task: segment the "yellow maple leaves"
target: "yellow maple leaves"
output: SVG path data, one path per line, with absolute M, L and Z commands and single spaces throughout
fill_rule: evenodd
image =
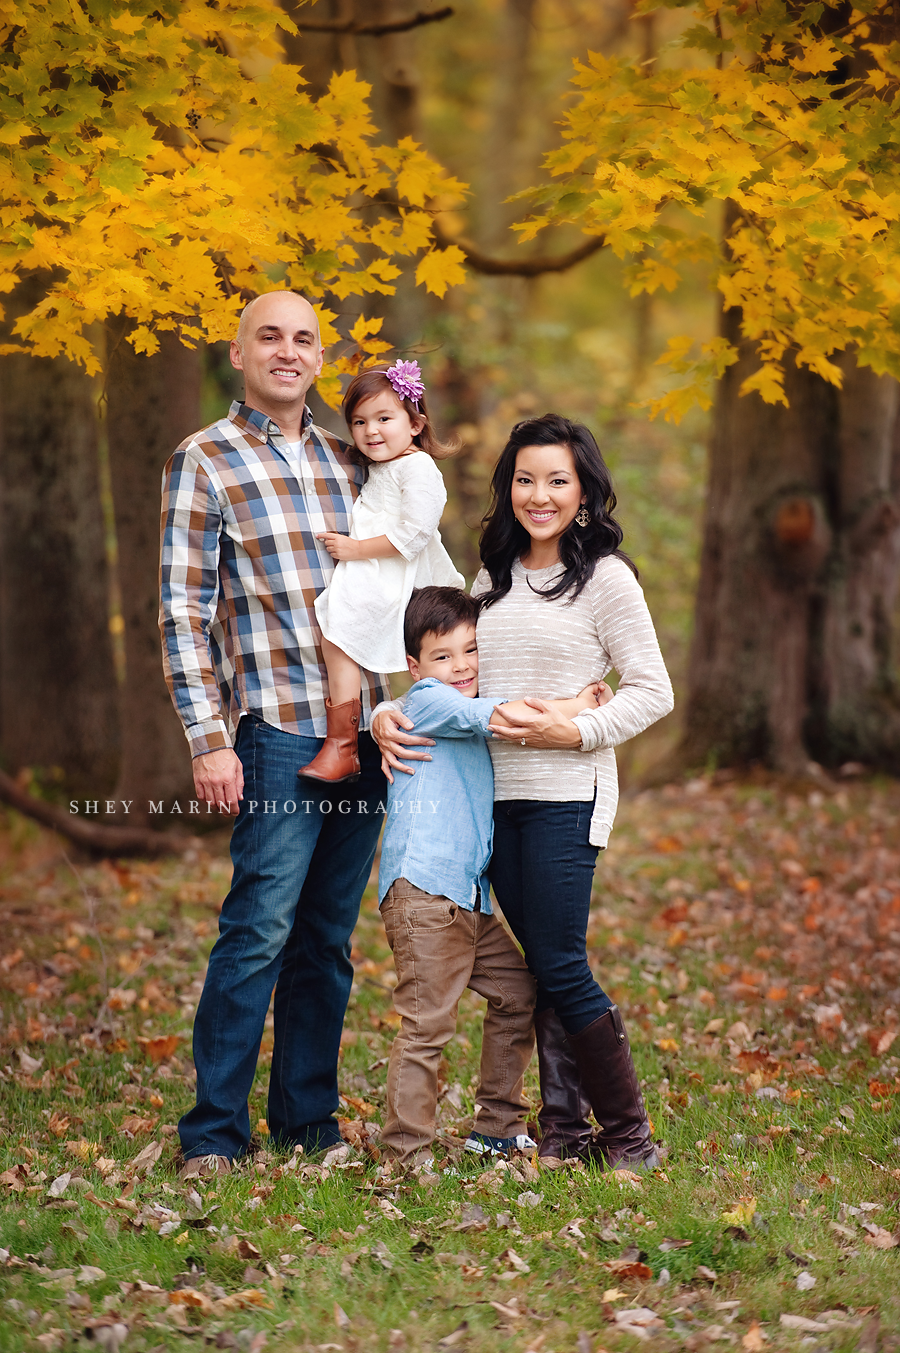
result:
M 21 275 L 39 269 L 49 277 L 45 299 L 15 324 L 19 341 L 38 355 L 66 354 L 95 371 L 100 363 L 86 330 L 96 322 L 123 312 L 137 321 L 132 340 L 139 351 L 154 352 L 160 331 L 173 330 L 187 343 L 231 337 L 243 295 L 288 285 L 317 298 L 391 292 L 400 269 L 394 259 L 422 254 L 416 279 L 439 295 L 462 277 L 457 250 L 435 250 L 428 204 L 438 193 L 451 199 L 463 188 L 409 137 L 394 146 L 378 144 L 367 101 L 369 89 L 352 71 L 335 75 L 322 98 L 310 98 L 298 69 L 280 60 L 276 29 L 294 26 L 275 0 L 222 0 L 214 7 L 201 0 L 0 0 L 0 292 L 10 292 Z M 335 398 L 336 381 L 326 374 L 324 389 Z
M 527 240 L 551 222 L 572 221 L 590 235 L 602 234 L 619 257 L 632 259 L 625 278 L 632 294 L 678 284 L 687 260 L 705 257 L 726 305 L 741 308 L 743 335 L 757 341 L 761 367 L 742 385 L 768 402 L 785 402 L 782 370 L 789 354 L 837 386 L 842 378 L 834 354 L 853 346 L 859 362 L 900 377 L 900 229 L 896 212 L 900 181 L 900 64 L 893 36 L 891 0 L 861 0 L 840 25 L 823 19 L 821 5 L 799 9 L 781 0 L 772 0 L 761 10 L 738 0 L 662 0 L 665 5 L 693 12 L 696 22 L 683 33 L 684 64 L 648 67 L 596 54 L 576 64 L 574 82 L 580 93 L 565 117 L 565 144 L 546 161 L 556 184 L 534 191 L 540 210 L 517 228 Z M 738 353 L 720 338 L 698 353 L 687 340 L 673 344 L 663 360 L 687 381 L 652 404 L 653 411 L 678 420 L 693 403 L 709 406 L 711 384 Z M 825 0 L 824 10 L 837 10 L 838 0 Z M 638 9 L 658 7 L 647 0 Z

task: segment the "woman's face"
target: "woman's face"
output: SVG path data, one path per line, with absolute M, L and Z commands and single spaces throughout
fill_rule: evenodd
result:
M 569 526 L 584 501 L 584 497 L 571 450 L 565 445 L 555 444 L 547 446 L 525 446 L 518 451 L 511 491 L 511 503 L 515 517 L 538 545 L 557 542 Z

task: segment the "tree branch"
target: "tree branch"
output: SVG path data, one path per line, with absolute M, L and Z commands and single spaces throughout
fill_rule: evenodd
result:
M 432 12 L 419 12 L 410 18 L 376 24 L 359 23 L 354 20 L 304 21 L 294 18 L 294 22 L 298 30 L 312 32 L 327 32 L 360 36 L 378 36 L 408 31 L 414 28 L 451 17 L 455 12 L 450 5 Z
M 142 828 L 122 828 L 88 823 L 58 807 L 30 795 L 19 787 L 9 775 L 0 770 L 0 800 L 52 830 L 56 831 L 86 850 L 104 856 L 144 855 L 159 856 L 179 853 L 197 843 L 197 839 L 182 832 L 157 832 Z
M 438 244 L 444 247 L 455 244 L 462 250 L 470 267 L 475 271 L 485 275 L 530 277 L 566 271 L 601 249 L 606 243 L 605 236 L 590 237 L 581 245 L 567 253 L 554 258 L 542 256 L 524 257 L 518 260 L 512 260 L 493 258 L 481 252 L 475 244 L 461 237 L 452 238 L 445 234 L 435 222 L 433 226 L 433 232 Z

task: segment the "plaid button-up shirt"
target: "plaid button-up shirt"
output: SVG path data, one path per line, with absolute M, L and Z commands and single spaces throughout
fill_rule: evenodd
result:
M 348 533 L 352 507 L 365 473 L 349 460 L 345 444 L 313 424 L 310 410 L 305 409 L 299 467 L 285 454 L 285 440 L 275 420 L 235 401 L 226 417 L 183 442 L 168 462 L 163 477 L 160 626 L 167 683 L 194 756 L 232 745 L 240 714 L 250 711 L 275 727 L 294 734 L 325 736 L 327 679 L 313 603 L 330 579 L 335 564 L 316 535 L 327 530 Z M 386 678 L 362 672 L 363 726 L 375 704 L 390 696 Z

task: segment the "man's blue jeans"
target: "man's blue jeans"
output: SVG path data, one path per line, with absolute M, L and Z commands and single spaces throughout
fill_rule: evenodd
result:
M 595 980 L 587 959 L 586 942 L 593 879 L 598 850 L 588 842 L 593 802 L 551 802 L 507 799 L 494 804 L 493 854 L 489 870 L 491 883 L 505 918 L 522 947 L 526 961 L 537 982 L 536 1014 L 550 1007 L 555 1010 L 567 1033 L 576 1034 L 608 1010 L 613 1003 Z
M 231 836 L 233 872 L 195 1021 L 193 1049 L 197 1075 L 197 1104 L 178 1124 L 184 1157 L 213 1154 L 234 1158 L 246 1151 L 250 1137 L 248 1102 L 273 986 L 275 1027 L 267 1119 L 274 1140 L 313 1151 L 339 1143 L 337 1065 L 343 1022 L 352 982 L 350 940 L 372 864 L 383 811 L 385 785 L 379 753 L 368 734 L 360 734 L 361 779 L 328 786 L 296 776 L 322 746 L 321 740 L 284 733 L 251 714 L 240 719 L 236 748 L 244 769 L 244 799 Z

